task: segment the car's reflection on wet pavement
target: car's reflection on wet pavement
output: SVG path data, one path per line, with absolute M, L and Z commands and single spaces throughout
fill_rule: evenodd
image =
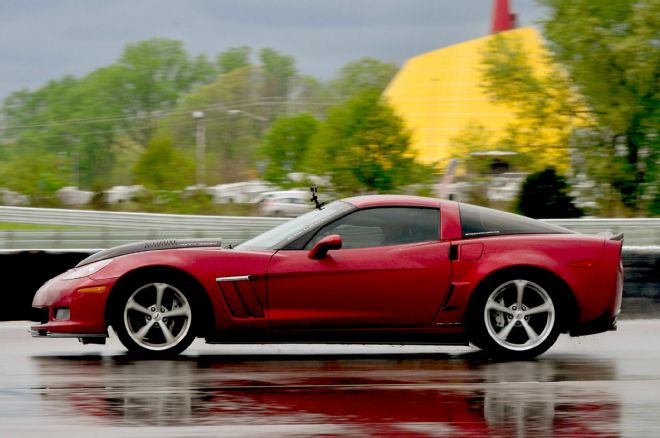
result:
M 455 359 L 432 355 L 380 359 L 347 357 L 266 359 L 262 358 L 227 359 L 215 356 L 168 361 L 134 362 L 121 358 L 37 358 L 42 375 L 76 374 L 75 380 L 58 384 L 54 381 L 37 389 L 53 416 L 68 415 L 72 412 L 97 417 L 101 422 L 131 426 L 265 425 L 321 425 L 323 433 L 360 435 L 409 433 L 424 436 L 451 432 L 462 436 L 479 435 L 516 435 L 516 431 L 536 432 L 547 435 L 573 433 L 612 435 L 617 429 L 619 415 L 617 397 L 605 388 L 586 391 L 574 385 L 546 385 L 537 382 L 575 382 L 586 377 L 596 380 L 613 380 L 615 371 L 609 361 L 580 363 L 558 360 L 512 364 L 487 364 L 460 357 Z
M 92 347 L 93 355 L 87 347 L 58 343 L 60 351 L 47 342 L 5 338 L 12 330 L 0 330 L 2 345 L 11 351 L 0 371 L 0 429 L 12 436 L 167 436 L 308 436 L 312 435 L 383 436 L 638 436 L 660 434 L 660 420 L 657 415 L 660 404 L 660 357 L 657 346 L 643 344 L 656 338 L 660 322 L 626 322 L 620 331 L 593 338 L 592 342 L 565 339 L 536 361 L 508 363 L 487 361 L 479 352 L 464 349 L 429 351 L 408 354 L 390 353 L 371 354 L 372 347 L 327 347 L 331 354 L 317 354 L 324 346 L 260 347 L 198 346 L 176 360 L 145 361 L 128 358 L 116 347 Z M 262 354 L 266 350 L 285 354 Z

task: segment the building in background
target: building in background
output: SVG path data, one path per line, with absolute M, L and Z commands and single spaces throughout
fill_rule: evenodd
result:
M 520 39 L 533 67 L 542 71 L 547 62 L 547 54 L 541 35 L 534 27 L 515 29 L 515 15 L 510 13 L 508 0 L 494 0 L 490 35 L 424 53 L 407 60 L 384 93 L 389 102 L 401 116 L 412 133 L 412 144 L 422 162 L 439 164 L 439 169 L 444 170 L 451 160 L 460 155 L 456 143 L 458 136 L 472 129 L 480 129 L 488 134 L 489 144 L 471 145 L 474 150 L 486 152 L 497 150 L 497 140 L 502 138 L 507 128 L 517 118 L 514 109 L 505 105 L 491 102 L 483 87 L 484 81 L 482 59 L 488 43 L 501 31 Z M 545 141 L 548 145 L 557 143 L 557 138 L 543 139 L 539 133 L 539 148 Z M 497 167 L 506 166 L 499 155 Z M 461 171 L 466 171 L 463 165 Z

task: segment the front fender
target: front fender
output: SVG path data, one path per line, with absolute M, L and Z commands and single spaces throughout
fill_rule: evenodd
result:
M 247 319 L 236 319 L 228 309 L 226 299 L 221 292 L 216 279 L 222 277 L 238 277 L 249 276 L 255 293 L 261 303 L 267 303 L 265 279 L 267 267 L 274 251 L 242 251 L 200 248 L 189 248 L 136 253 L 118 257 L 106 267 L 93 275 L 94 280 L 101 281 L 105 279 L 120 282 L 122 278 L 152 269 L 170 269 L 182 272 L 196 281 L 208 296 L 213 312 L 216 330 L 225 330 L 240 327 L 248 328 L 252 325 L 256 328 L 264 328 L 268 321 L 266 313 L 262 319 L 251 318 Z

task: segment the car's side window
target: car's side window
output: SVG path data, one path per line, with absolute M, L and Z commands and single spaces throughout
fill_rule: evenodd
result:
M 355 211 L 321 228 L 306 245 L 307 250 L 324 237 L 333 234 L 339 234 L 342 238 L 343 243 L 342 248 L 346 249 L 393 245 L 434 240 L 439 240 L 439 210 L 432 208 L 408 207 L 381 207 Z

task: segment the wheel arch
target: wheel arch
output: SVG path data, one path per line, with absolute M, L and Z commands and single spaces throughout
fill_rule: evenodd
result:
M 509 278 L 514 275 L 525 275 L 543 281 L 549 282 L 551 286 L 554 286 L 553 290 L 559 294 L 561 303 L 567 310 L 562 309 L 561 333 L 567 332 L 579 322 L 579 309 L 574 292 L 565 280 L 552 271 L 540 267 L 529 265 L 517 265 L 515 266 L 508 266 L 494 271 L 482 278 L 473 290 L 468 301 L 464 318 L 471 314 L 471 311 L 478 296 L 484 289 L 501 279 Z M 467 321 L 462 321 L 466 325 Z
M 105 327 L 112 326 L 112 311 L 117 305 L 117 300 L 123 290 L 132 283 L 146 277 L 160 275 L 180 281 L 191 288 L 198 303 L 199 310 L 202 312 L 201 323 L 198 327 L 198 331 L 197 336 L 205 336 L 210 334 L 214 326 L 214 322 L 215 316 L 213 310 L 213 306 L 209 297 L 201 283 L 193 276 L 187 272 L 179 268 L 165 265 L 153 265 L 151 266 L 139 267 L 124 274 L 119 278 L 112 288 L 107 300 L 104 312 L 104 317 Z

